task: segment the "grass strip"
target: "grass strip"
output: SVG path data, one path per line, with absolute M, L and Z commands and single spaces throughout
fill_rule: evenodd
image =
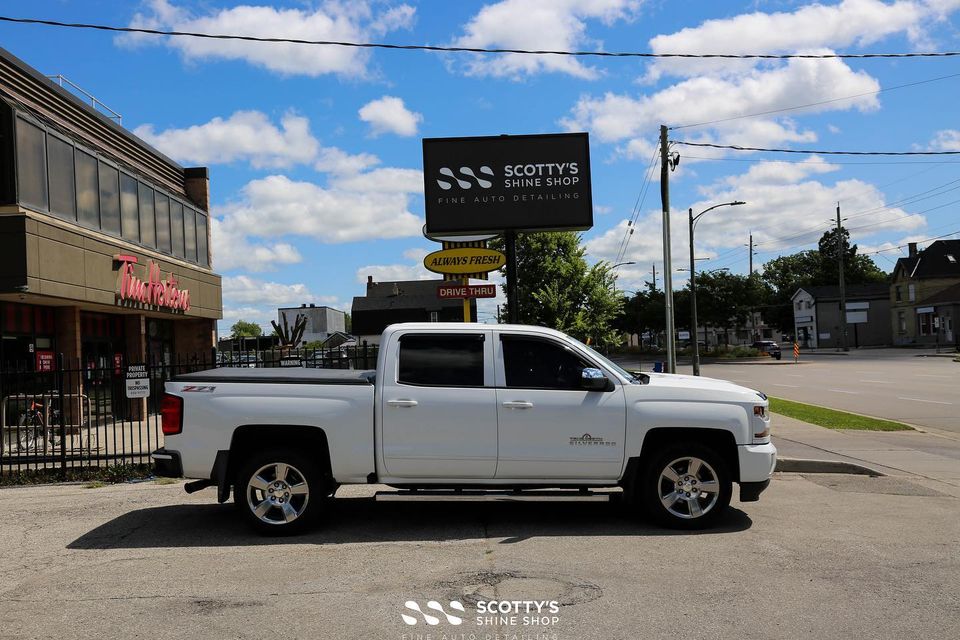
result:
M 913 430 L 909 425 L 898 422 L 869 417 L 808 404 L 773 397 L 769 397 L 770 411 L 775 413 L 820 426 L 833 429 L 867 430 L 874 431 L 890 431 Z

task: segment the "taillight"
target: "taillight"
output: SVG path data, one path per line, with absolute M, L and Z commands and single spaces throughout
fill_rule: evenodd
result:
M 166 393 L 165 392 L 161 400 L 161 405 L 160 409 L 162 421 L 162 431 L 164 435 L 175 435 L 182 432 L 183 404 L 183 400 L 181 397 Z

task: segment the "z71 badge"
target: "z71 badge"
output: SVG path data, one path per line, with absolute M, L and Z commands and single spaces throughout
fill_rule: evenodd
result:
M 216 385 L 210 386 L 186 385 L 181 388 L 180 392 L 190 392 L 207 393 L 211 393 L 215 391 Z

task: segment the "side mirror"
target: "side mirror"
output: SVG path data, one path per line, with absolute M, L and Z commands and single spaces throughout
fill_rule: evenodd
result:
M 583 368 L 581 375 L 581 386 L 584 390 L 593 391 L 605 391 L 610 387 L 610 382 L 604 375 L 600 369 L 592 368 Z

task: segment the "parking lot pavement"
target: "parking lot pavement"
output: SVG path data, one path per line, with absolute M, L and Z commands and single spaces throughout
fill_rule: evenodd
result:
M 656 638 L 960 638 L 960 501 L 905 479 L 778 474 L 759 503 L 739 504 L 719 530 L 695 534 L 658 530 L 634 519 L 615 503 L 374 503 L 370 487 L 352 487 L 336 500 L 326 523 L 305 536 L 288 539 L 261 538 L 247 531 L 228 505 L 212 505 L 212 489 L 187 496 L 179 485 L 133 484 L 90 489 L 75 485 L 0 489 L 0 638 L 367 638 L 405 640 L 469 638 L 505 640 Z M 481 600 L 555 600 L 560 610 L 536 626 L 511 625 L 509 619 L 478 627 L 476 605 Z M 427 601 L 459 601 L 466 605 L 463 624 L 429 626 L 403 604 L 411 599 L 428 615 Z M 419 623 L 409 627 L 400 617 L 406 611 Z

